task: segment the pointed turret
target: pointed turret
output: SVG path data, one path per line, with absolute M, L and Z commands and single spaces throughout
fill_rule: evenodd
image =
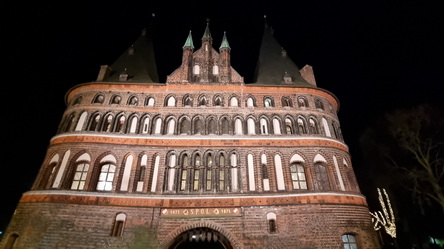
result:
M 220 76 L 219 77 L 221 81 L 226 81 L 230 82 L 231 78 L 231 60 L 230 53 L 231 49 L 228 42 L 226 35 L 226 31 L 224 33 L 220 48 L 219 47 L 220 55 L 219 62 L 220 68 L 219 72 Z
M 207 23 L 206 28 L 203 35 L 202 40 L 202 44 L 206 43 L 204 42 L 209 42 L 210 44 L 212 43 L 212 39 L 211 34 L 209 27 L 209 19 L 207 19 Z
M 194 49 L 194 46 L 192 36 L 191 31 L 190 29 L 189 34 L 187 38 L 183 47 L 183 49 L 189 48 Z

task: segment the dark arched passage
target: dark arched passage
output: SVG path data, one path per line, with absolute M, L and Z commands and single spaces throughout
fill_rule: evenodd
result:
M 224 235 L 215 230 L 209 228 L 203 227 L 195 228 L 184 232 L 177 236 L 172 244 L 169 249 L 210 249 L 233 249 L 230 243 Z

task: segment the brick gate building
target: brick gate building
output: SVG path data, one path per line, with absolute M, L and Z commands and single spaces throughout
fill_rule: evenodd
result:
M 243 77 L 231 66 L 230 47 L 226 33 L 216 51 L 208 22 L 201 39 L 201 47 L 195 49 L 191 31 L 184 39 L 182 64 L 168 76 L 165 83 L 159 83 L 149 29 L 143 33 L 113 65 L 101 67 L 96 81 L 77 85 L 66 93 L 66 107 L 57 134 L 51 139 L 41 168 L 31 189 L 23 195 L 3 237 L 2 248 L 222 248 L 228 249 L 255 248 L 345 248 L 374 249 L 379 247 L 365 198 L 361 193 L 356 180 L 348 148 L 343 139 L 337 114 L 340 103 L 334 94 L 317 86 L 311 66 L 298 69 L 273 36 L 272 29 L 265 25 L 256 78 L 253 83 L 244 83 Z

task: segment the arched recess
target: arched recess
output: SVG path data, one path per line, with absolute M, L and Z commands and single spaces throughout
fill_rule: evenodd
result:
M 235 236 L 229 231 L 220 227 L 216 224 L 210 221 L 199 221 L 194 223 L 182 226 L 178 228 L 174 231 L 164 240 L 162 248 L 175 249 L 180 249 L 191 248 L 195 249 L 202 248 L 223 249 L 227 249 L 240 248 L 240 244 Z

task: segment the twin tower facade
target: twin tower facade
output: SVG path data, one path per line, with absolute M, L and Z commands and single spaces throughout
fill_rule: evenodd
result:
M 253 83 L 244 83 L 244 79 L 231 65 L 231 48 L 225 33 L 217 51 L 214 47 L 208 22 L 199 49 L 195 49 L 191 31 L 184 41 L 181 65 L 168 76 L 165 83 L 159 83 L 149 29 L 144 32 L 114 64 L 101 67 L 96 81 L 80 84 L 70 89 L 66 95 L 67 106 L 56 134 L 50 141 L 47 152 L 32 188 L 23 195 L 0 243 L 1 248 L 161 248 L 169 249 L 198 248 L 252 249 L 257 248 L 350 248 L 369 249 L 379 248 L 379 242 L 373 227 L 365 197 L 361 193 L 356 180 L 348 148 L 343 139 L 337 114 L 339 101 L 331 92 L 318 87 L 311 66 L 298 68 L 274 38 L 272 30 L 265 24 L 256 77 Z

